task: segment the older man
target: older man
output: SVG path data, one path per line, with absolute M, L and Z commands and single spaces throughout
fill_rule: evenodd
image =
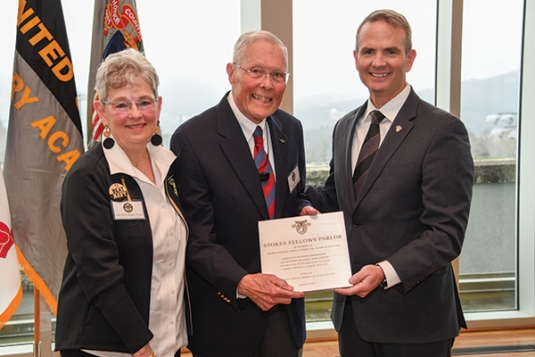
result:
M 309 203 L 303 193 L 305 181 L 305 162 L 302 127 L 298 120 L 279 108 L 289 75 L 287 71 L 287 50 L 281 41 L 269 31 L 244 33 L 235 44 L 233 62 L 228 64 L 226 69 L 232 89 L 218 104 L 181 125 L 172 136 L 170 147 L 177 155 L 182 174 L 175 179 L 190 228 L 190 236 L 187 250 L 188 282 L 191 299 L 192 334 L 187 345 L 196 357 L 289 357 L 298 355 L 305 338 L 305 326 L 303 293 L 294 291 L 285 280 L 260 272 L 258 221 L 299 215 Z
M 353 275 L 350 279 L 351 288 L 336 289 L 331 317 L 338 332 L 341 357 L 441 357 L 450 356 L 453 339 L 465 325 L 451 263 L 460 254 L 468 219 L 473 183 L 473 164 L 467 132 L 462 122 L 456 117 L 421 100 L 406 81 L 406 74 L 412 67 L 417 53 L 412 48 L 410 26 L 404 16 L 391 10 L 379 10 L 366 17 L 358 29 L 354 58 L 361 80 L 369 91 L 369 99 L 360 107 L 349 113 L 336 124 L 333 136 L 333 158 L 330 165 L 330 174 L 324 186 L 308 189 L 314 205 L 322 211 L 343 210 L 345 218 Z

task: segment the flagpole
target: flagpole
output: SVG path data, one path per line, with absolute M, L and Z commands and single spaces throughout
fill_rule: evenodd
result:
M 33 357 L 41 357 L 41 348 L 40 334 L 41 330 L 40 323 L 40 294 L 38 289 L 34 285 L 34 340 Z

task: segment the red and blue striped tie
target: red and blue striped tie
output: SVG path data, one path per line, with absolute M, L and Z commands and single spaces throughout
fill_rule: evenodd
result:
M 263 136 L 263 132 L 261 127 L 258 125 L 253 135 L 255 145 L 254 148 L 254 161 L 261 179 L 262 188 L 268 210 L 269 219 L 273 219 L 275 215 L 276 189 L 275 179 L 269 159 L 264 149 Z

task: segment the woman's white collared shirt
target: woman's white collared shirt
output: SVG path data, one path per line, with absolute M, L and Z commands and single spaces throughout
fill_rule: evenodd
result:
M 186 231 L 186 226 L 174 209 L 166 195 L 164 181 L 171 165 L 176 157 L 171 151 L 161 146 L 155 146 L 150 143 L 146 146 L 150 156 L 156 184 L 152 183 L 142 172 L 135 168 L 118 144 L 114 145 L 111 149 L 103 149 L 110 168 L 110 174 L 123 173 L 134 178 L 141 188 L 143 198 L 149 217 L 153 242 L 153 263 L 151 287 L 149 323 L 149 328 L 154 336 L 150 343 L 157 356 L 172 356 L 183 346 L 187 345 L 187 337 L 184 307 L 184 286 Z M 116 357 L 131 356 L 131 354 L 106 351 L 84 350 L 85 352 L 102 357 Z

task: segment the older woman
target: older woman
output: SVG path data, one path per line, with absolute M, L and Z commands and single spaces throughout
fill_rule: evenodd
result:
M 95 146 L 79 158 L 67 175 L 63 186 L 61 206 L 63 224 L 66 232 L 69 252 L 66 260 L 62 285 L 59 295 L 56 337 L 56 348 L 64 356 L 124 356 L 147 357 L 180 355 L 180 348 L 187 344 L 184 307 L 184 259 L 188 230 L 179 202 L 175 179 L 179 173 L 175 165 L 175 154 L 161 146 L 158 124 L 162 101 L 158 94 L 159 79 L 153 67 L 142 54 L 134 50 L 126 50 L 109 56 L 102 64 L 97 72 L 96 89 L 101 99 L 95 101 L 94 107 L 105 125 L 102 143 Z

